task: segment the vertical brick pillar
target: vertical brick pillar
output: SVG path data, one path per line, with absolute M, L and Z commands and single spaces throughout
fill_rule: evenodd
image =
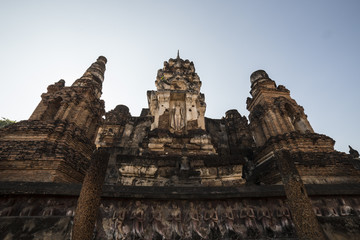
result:
M 287 199 L 288 205 L 290 209 L 297 233 L 299 239 L 304 240 L 324 240 L 326 239 L 313 210 L 312 204 L 307 194 L 306 190 L 298 172 L 294 163 L 295 157 L 287 151 L 282 151 L 277 153 L 275 157 L 282 179 L 284 186 Z
M 104 149 L 100 148 L 94 152 L 91 158 L 91 164 L 85 176 L 82 187 L 81 192 L 77 204 L 72 234 L 72 240 L 89 240 L 93 239 L 93 234 L 96 220 L 101 198 L 102 188 L 109 159 L 109 153 Z

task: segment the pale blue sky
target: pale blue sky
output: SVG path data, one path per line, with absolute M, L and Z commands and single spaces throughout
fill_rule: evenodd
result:
M 250 89 L 249 77 L 254 70 L 265 69 L 272 79 L 290 89 L 292 97 L 304 108 L 310 122 L 316 132 L 325 134 L 336 140 L 336 149 L 347 152 L 349 144 L 360 151 L 359 103 L 360 78 L 357 72 L 360 68 L 360 1 L 331 1 L 327 0 L 297 1 L 284 0 L 272 1 L 204 1 L 149 1 L 8 1 L 1 0 L 0 5 L 0 63 L 1 69 L 0 116 L 18 120 L 27 119 L 40 101 L 41 94 L 46 91 L 47 86 L 61 79 L 65 79 L 68 86 L 79 77 L 100 54 L 106 56 L 108 60 L 102 97 L 105 101 L 107 111 L 119 104 L 127 104 L 133 116 L 138 116 L 142 108 L 147 107 L 146 91 L 155 89 L 154 81 L 158 69 L 162 68 L 164 61 L 175 57 L 178 49 L 182 58 L 193 61 L 202 82 L 202 91 L 205 95 L 207 106 L 206 117 L 221 118 L 227 110 L 234 108 L 247 117 L 246 102 Z

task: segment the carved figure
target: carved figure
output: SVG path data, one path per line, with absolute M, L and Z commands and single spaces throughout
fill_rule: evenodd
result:
M 27 207 L 23 208 L 19 215 L 20 216 L 32 216 L 33 213 L 35 209 L 35 205 L 33 203 L 33 199 L 30 198 L 27 202 Z
M 180 104 L 180 102 L 176 102 L 174 108 L 172 109 L 171 122 L 171 127 L 177 131 L 181 130 L 184 126 L 184 120 L 183 122 L 184 115 L 183 110 Z
M 319 207 L 315 206 L 314 205 L 313 209 L 316 216 L 322 216 L 322 213 Z
M 291 217 L 289 209 L 285 206 L 284 205 L 282 200 L 279 200 L 279 206 L 276 211 L 276 215 L 279 220 L 280 220 L 281 226 L 283 229 L 289 231 L 287 232 L 292 232 L 293 228 L 293 225 L 291 221 Z
M 140 201 L 136 201 L 135 205 L 136 205 L 131 215 L 131 219 L 133 220 L 133 228 L 132 230 L 134 234 L 141 238 L 144 236 L 142 236 L 144 229 L 144 210 L 142 206 Z
M 5 203 L 4 204 L 0 204 L 4 207 L 0 212 L 0 216 L 11 216 L 12 212 L 13 212 L 14 204 L 14 200 L 12 199 L 7 199 Z
M 114 206 L 112 203 L 108 205 L 102 203 L 101 202 L 100 207 L 101 218 L 98 218 L 97 223 L 95 224 L 99 224 L 100 227 L 97 229 L 96 236 L 101 238 L 112 239 L 116 239 L 115 233 L 116 234 L 115 228 L 116 228 L 113 217 L 115 213 L 114 212 Z
M 13 207 L 9 206 L 11 207 L 7 207 L 1 210 L 0 212 L 0 216 L 11 216 L 13 209 Z
M 210 229 L 215 228 L 218 224 L 218 214 L 215 208 L 213 208 L 211 202 L 208 202 L 207 204 L 207 208 L 204 215 L 204 221 L 207 222 Z
M 190 168 L 190 163 L 187 157 L 185 156 L 183 156 L 181 160 L 180 170 L 189 170 Z
M 244 219 L 240 218 L 240 213 L 242 208 L 241 203 L 237 202 L 235 202 L 233 210 L 234 222 L 234 231 L 242 237 L 244 237 L 246 234 L 247 229 L 243 222 L 243 220 Z
M 182 236 L 182 232 L 181 219 L 181 212 L 176 203 L 177 202 L 173 202 L 172 205 L 172 209 L 170 214 L 169 221 L 171 225 L 171 229 L 172 233 L 176 233 L 178 236 Z
M 240 218 L 244 220 L 246 228 L 249 230 L 257 231 L 258 229 L 255 219 L 255 214 L 253 208 L 252 208 L 249 206 L 248 206 L 246 201 L 244 201 L 244 207 L 241 209 L 240 214 Z
M 332 207 L 328 208 L 328 209 L 327 213 L 326 211 L 327 215 L 325 215 L 330 217 L 333 216 L 339 216 L 338 211 L 335 209 L 337 208 Z
M 234 219 L 233 210 L 232 208 L 228 203 L 225 209 L 224 216 L 225 227 L 227 231 L 234 231 Z
M 164 239 L 166 238 L 166 227 L 163 223 L 163 219 L 160 206 L 156 205 L 155 207 L 151 206 L 152 218 L 152 227 L 154 232 L 158 234 Z
M 115 238 L 116 240 L 124 238 L 126 235 L 126 231 L 124 231 L 124 227 L 123 224 L 126 217 L 126 208 L 124 207 L 119 203 L 118 208 L 118 210 L 114 211 L 112 218 L 114 222 L 115 228 Z
M 34 209 L 34 206 L 30 206 L 23 208 L 23 210 L 21 211 L 19 216 L 31 216 Z
M 342 198 L 339 200 L 341 205 L 340 208 L 340 214 L 341 216 L 345 216 L 352 215 L 353 209 L 351 206 L 347 205 L 344 199 Z
M 75 215 L 76 206 L 74 204 L 74 206 L 67 208 L 66 212 L 66 216 L 72 217 L 76 216 Z
M 360 201 L 357 199 L 353 199 L 354 206 L 353 204 L 354 208 L 353 209 L 355 213 L 359 218 L 360 216 Z
M 264 229 L 265 230 L 273 230 L 272 227 L 271 214 L 267 207 L 263 206 L 261 206 L 258 210 L 257 212 L 258 220 L 261 222 Z
M 223 231 L 222 226 L 219 225 L 219 219 L 218 215 L 217 208 L 213 206 L 211 202 L 209 202 L 207 203 L 207 207 L 205 210 L 203 219 L 205 224 L 206 229 L 206 233 L 209 237 L 211 239 L 220 239 Z
M 190 206 L 189 215 L 190 221 L 189 223 L 190 227 L 190 231 L 193 232 L 194 232 L 202 238 L 204 238 L 204 234 L 201 233 L 200 224 L 201 215 L 200 214 L 196 208 L 194 206 L 193 202 L 190 202 Z M 190 234 L 189 234 L 190 236 L 192 235 Z
M 103 218 L 98 220 L 99 222 L 99 227 L 96 233 L 96 236 L 101 238 L 102 237 L 108 239 L 112 239 L 116 240 L 119 239 L 116 232 L 114 222 L 112 218 L 108 218 L 104 217 Z M 97 222 L 96 224 L 98 224 Z
M 243 177 L 246 179 L 248 179 L 249 176 L 251 176 L 253 171 L 255 167 L 254 163 L 246 157 L 245 156 L 245 161 L 246 161 L 244 165 L 243 173 Z
M 323 212 L 325 217 L 330 217 L 339 216 L 338 211 L 335 206 L 326 206 L 328 205 L 326 201 L 327 200 L 323 200 L 323 206 L 324 204 Z
M 48 200 L 47 203 L 47 207 L 44 208 L 42 212 L 42 216 L 53 216 L 54 212 L 53 202 L 52 200 Z

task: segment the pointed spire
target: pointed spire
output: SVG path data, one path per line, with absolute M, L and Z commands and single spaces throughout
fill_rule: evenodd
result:
M 179 52 L 179 51 L 178 49 L 177 55 L 177 59 L 180 59 Z
M 103 56 L 99 56 L 101 57 L 98 57 L 97 61 L 92 64 L 86 71 L 81 78 L 75 81 L 73 85 L 74 86 L 84 86 L 92 83 L 96 83 L 101 88 L 102 83 L 104 80 L 104 73 L 106 68 L 105 66 L 107 62 L 107 59 Z

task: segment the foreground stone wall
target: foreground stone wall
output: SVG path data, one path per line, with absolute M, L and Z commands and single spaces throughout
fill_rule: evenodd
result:
M 207 239 L 266 239 L 271 238 L 278 239 L 297 239 L 296 233 L 290 212 L 283 198 L 241 198 L 243 199 L 199 200 L 126 200 L 120 201 L 112 199 L 104 200 L 101 209 L 101 221 L 98 222 L 97 239 Z M 356 239 L 359 233 L 360 215 L 358 198 L 317 198 L 313 200 L 314 208 L 319 220 L 323 227 L 328 239 L 342 239 L 340 238 Z
M 32 239 L 37 240 L 66 240 L 70 239 L 72 224 L 72 217 L 66 217 L 62 216 L 56 217 L 40 216 L 18 217 L 19 216 L 13 217 L 0 217 L 0 238 L 6 240 Z
M 94 234 L 94 239 L 270 239 L 298 239 L 286 200 L 283 186 L 250 186 L 241 188 L 211 187 L 200 187 L 196 188 L 186 187 L 126 187 L 104 186 L 103 196 Z M 0 239 L 70 239 L 73 219 L 75 212 L 77 199 L 81 186 L 77 185 L 46 183 L 14 183 L 7 186 L 1 185 L 0 190 Z M 306 187 L 311 198 L 314 212 L 328 239 L 358 239 L 360 232 L 360 185 L 310 185 Z
M 235 238 L 288 237 L 292 238 L 296 237 L 289 209 L 287 208 L 282 199 L 231 199 L 227 200 L 171 200 L 135 200 L 120 201 L 108 200 L 104 201 L 101 209 L 102 223 L 98 229 L 97 238 L 111 239 L 115 237 L 117 239 L 131 239 L 135 238 L 146 239 L 227 239 Z

